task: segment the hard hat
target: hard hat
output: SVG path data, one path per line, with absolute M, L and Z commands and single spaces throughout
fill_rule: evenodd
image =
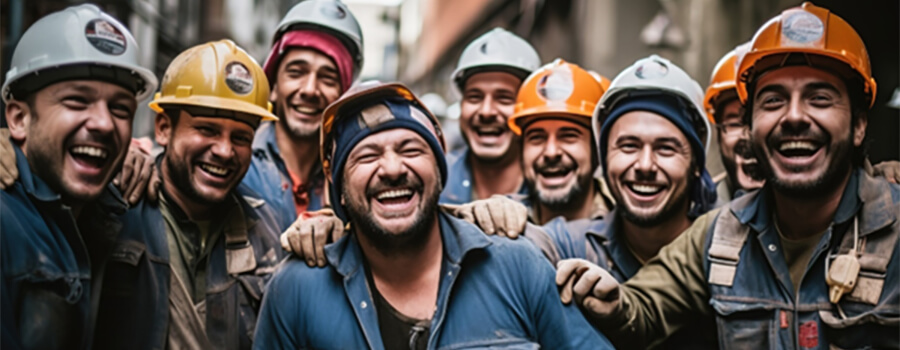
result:
M 16 94 L 28 94 L 54 83 L 66 80 L 81 79 L 103 80 L 123 86 L 134 92 L 138 101 L 146 99 L 156 89 L 158 81 L 152 72 L 138 64 L 139 48 L 132 34 L 118 21 L 92 4 L 83 4 L 50 14 L 38 20 L 24 33 L 16 47 L 11 60 L 11 66 L 2 87 L 2 98 L 5 103 Z M 25 96 L 14 96 L 21 99 Z
M 596 105 L 603 95 L 604 91 L 599 80 L 589 72 L 574 64 L 569 63 L 561 59 L 556 59 L 551 63 L 539 68 L 525 80 L 518 92 L 514 113 L 508 120 L 508 126 L 516 135 L 521 135 L 527 123 L 541 117 L 567 118 L 590 128 L 591 118 Z
M 608 90 L 611 83 L 611 81 L 607 78 L 592 70 L 588 71 L 600 84 L 604 91 Z
M 822 66 L 829 71 L 836 71 L 833 63 L 842 62 L 852 72 L 860 78 L 866 99 L 866 104 L 871 107 L 874 102 L 876 91 L 876 83 L 871 74 L 870 60 L 862 39 L 846 21 L 824 8 L 819 7 L 805 1 L 801 6 L 786 10 L 763 25 L 756 33 L 750 43 L 749 50 L 739 62 L 737 73 L 738 79 L 736 85 L 738 95 L 742 103 L 746 103 L 748 97 L 747 84 L 755 81 L 761 73 L 784 64 L 783 59 L 764 60 L 767 58 L 789 53 L 802 53 L 807 64 L 814 66 Z M 817 62 L 813 62 L 818 58 L 827 58 Z
M 361 72 L 364 61 L 363 36 L 360 26 L 352 12 L 339 0 L 305 0 L 299 2 L 291 8 L 278 25 L 273 40 L 273 44 L 277 42 L 285 32 L 297 29 L 312 29 L 325 31 L 335 36 L 345 45 L 352 56 L 354 64 L 352 80 L 356 80 Z
M 749 47 L 749 42 L 738 46 L 729 52 L 719 60 L 714 69 L 711 76 L 709 85 L 707 88 L 704 100 L 704 106 L 710 123 L 715 124 L 715 104 L 720 95 L 728 91 L 733 91 L 736 86 L 736 77 L 737 65 L 741 58 L 747 51 Z
M 700 85 L 683 70 L 668 60 L 655 54 L 637 61 L 614 78 L 594 112 L 592 123 L 594 132 L 598 132 L 609 111 L 619 102 L 631 97 L 646 95 L 661 94 L 674 96 L 681 100 L 689 111 L 693 120 L 691 121 L 702 141 L 705 148 L 709 147 L 711 131 L 709 122 L 702 106 L 704 93 Z
M 256 116 L 264 120 L 279 120 L 271 111 L 271 104 L 268 100 L 270 90 L 263 70 L 252 57 L 230 40 L 222 40 L 198 45 L 186 50 L 173 59 L 163 77 L 160 90 L 149 104 L 150 108 L 159 113 L 169 106 L 203 107 L 216 110 L 216 116 L 224 116 L 243 120 L 244 115 Z M 222 112 L 235 112 L 230 115 Z
M 523 79 L 540 66 L 541 62 L 539 55 L 527 41 L 504 29 L 497 27 L 472 41 L 463 51 L 459 59 L 457 67 L 450 77 L 459 93 L 463 90 L 465 81 L 473 74 L 483 71 L 506 71 Z

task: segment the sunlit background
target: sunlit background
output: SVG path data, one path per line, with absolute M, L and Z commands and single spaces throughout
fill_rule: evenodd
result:
M 653 53 L 666 57 L 682 67 L 705 87 L 711 71 L 720 57 L 737 45 L 747 41 L 761 24 L 787 8 L 799 5 L 800 1 L 766 0 L 344 0 L 364 28 L 365 64 L 361 79 L 398 80 L 409 85 L 419 95 L 431 94 L 427 99 L 437 115 L 453 118 L 452 104 L 458 100 L 449 83 L 449 77 L 462 50 L 469 41 L 496 26 L 503 27 L 531 41 L 545 63 L 560 57 L 611 78 L 635 60 Z M 95 2 L 130 28 L 142 49 L 141 63 L 161 76 L 171 59 L 186 48 L 207 41 L 230 37 L 260 61 L 266 57 L 276 25 L 296 0 L 101 0 Z M 900 111 L 887 106 L 900 80 L 900 0 L 818 0 L 815 4 L 827 8 L 847 20 L 862 36 L 869 51 L 878 88 L 876 104 L 869 117 L 870 158 L 875 161 L 900 158 Z M 83 1 L 44 0 L 2 0 L 1 12 L 2 68 L 5 73 L 16 41 L 28 26 L 43 15 Z M 148 136 L 152 129 L 152 112 L 144 106 L 136 120 L 135 136 Z M 710 170 L 720 169 L 719 156 L 711 156 Z

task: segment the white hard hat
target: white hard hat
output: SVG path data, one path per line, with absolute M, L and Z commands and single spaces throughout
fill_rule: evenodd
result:
M 472 41 L 463 51 L 459 59 L 457 67 L 452 74 L 451 78 L 458 92 L 462 92 L 465 81 L 473 73 L 485 70 L 491 71 L 496 70 L 509 72 L 523 79 L 541 65 L 540 57 L 536 51 L 528 42 L 512 33 L 501 28 L 497 27 Z
M 107 81 L 133 88 L 138 102 L 149 97 L 156 89 L 158 82 L 154 74 L 138 64 L 139 48 L 132 34 L 117 20 L 91 4 L 83 4 L 50 14 L 38 20 L 24 33 L 16 47 L 11 60 L 11 65 L 2 88 L 2 98 L 5 103 L 17 93 L 30 93 L 56 82 L 75 79 L 94 79 Z M 14 96 L 21 99 L 25 96 Z
M 685 101 L 691 112 L 692 123 L 702 138 L 705 148 L 709 148 L 711 133 L 710 125 L 703 108 L 704 92 L 700 85 L 683 70 L 668 60 L 656 55 L 651 56 L 638 60 L 615 77 L 594 111 L 592 124 L 595 131 L 599 132 L 603 122 L 610 111 L 614 108 L 617 103 L 626 99 L 644 94 L 661 93 L 675 96 Z
M 351 11 L 340 0 L 304 0 L 292 7 L 278 25 L 274 38 L 273 43 L 277 42 L 284 33 L 290 30 L 305 28 L 323 30 L 334 35 L 346 46 L 354 61 L 353 80 L 357 79 L 362 69 L 364 61 L 363 36 L 359 23 Z

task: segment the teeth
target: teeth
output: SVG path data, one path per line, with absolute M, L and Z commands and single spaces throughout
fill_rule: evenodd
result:
M 813 143 L 805 141 L 791 141 L 789 142 L 782 143 L 779 149 L 780 151 L 799 150 L 805 150 L 812 151 L 816 149 L 815 145 Z
M 319 114 L 319 110 L 315 108 L 309 107 L 299 106 L 295 106 L 294 109 L 297 112 L 309 115 L 315 115 Z
M 379 200 L 390 199 L 408 196 L 412 195 L 412 191 L 409 189 L 402 189 L 398 190 L 391 190 L 382 192 L 375 197 Z
M 659 186 L 645 185 L 635 184 L 634 184 L 630 186 L 635 192 L 644 193 L 654 193 L 660 190 L 662 188 Z
M 478 131 L 479 133 L 494 134 L 498 134 L 503 132 L 504 130 L 500 128 L 479 128 Z
M 97 158 L 105 159 L 107 156 L 107 152 L 100 148 L 88 146 L 78 146 L 73 148 L 72 148 L 71 152 L 75 154 L 84 155 Z
M 214 166 L 206 164 L 201 164 L 201 168 L 210 173 L 221 176 L 225 176 L 228 172 L 228 170 L 224 168 Z

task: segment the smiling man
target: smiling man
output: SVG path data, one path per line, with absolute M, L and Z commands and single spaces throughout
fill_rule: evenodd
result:
M 657 343 L 687 325 L 716 321 L 720 349 L 771 348 L 898 348 L 897 328 L 900 311 L 900 256 L 896 251 L 900 229 L 900 187 L 869 175 L 862 170 L 867 111 L 874 102 L 876 87 L 863 41 L 847 22 L 825 9 L 808 3 L 787 10 L 763 25 L 750 43 L 750 50 L 738 63 L 736 90 L 747 109 L 751 142 L 767 181 L 763 188 L 740 197 L 721 209 L 697 219 L 692 226 L 621 287 L 609 273 L 580 259 L 559 263 L 558 284 L 574 273 L 580 276 L 572 288 L 575 298 L 598 327 L 618 337 L 644 343 Z
M 5 114 L 14 148 L 19 177 L 9 189 L 0 193 L 0 254 L 3 277 L 0 281 L 0 323 L 2 348 L 88 349 L 92 347 L 94 311 L 102 280 L 102 268 L 110 253 L 110 245 L 114 237 L 108 227 L 117 224 L 109 213 L 125 211 L 125 201 L 108 184 L 121 166 L 128 149 L 133 119 L 138 101 L 148 98 L 158 82 L 151 72 L 138 64 L 138 47 L 130 32 L 119 22 L 93 5 L 81 5 L 48 15 L 34 23 L 24 34 L 17 45 L 3 86 L 2 97 L 6 105 Z
M 271 88 L 269 99 L 274 103 L 274 111 L 279 118 L 278 122 L 265 122 L 260 126 L 253 144 L 253 162 L 243 182 L 278 210 L 283 218 L 281 229 L 285 230 L 301 212 L 318 210 L 325 205 L 324 181 L 319 160 L 319 133 L 322 111 L 344 93 L 361 72 L 363 64 L 363 43 L 362 32 L 355 17 L 342 2 L 334 0 L 308 0 L 299 2 L 288 12 L 278 25 L 271 50 L 263 66 Z M 310 254 L 311 261 L 320 261 L 324 266 L 324 258 Z
M 304 348 L 361 349 L 500 347 L 565 349 L 610 348 L 609 343 L 587 323 L 576 308 L 562 306 L 552 281 L 553 267 L 525 242 L 487 236 L 476 227 L 437 210 L 438 199 L 447 171 L 439 122 L 404 85 L 369 83 L 358 86 L 326 110 L 323 123 L 322 154 L 325 171 L 330 178 L 330 193 L 336 215 L 352 225 L 352 233 L 326 248 L 330 266 L 324 269 L 311 268 L 296 258 L 287 261 L 269 284 L 256 334 L 258 349 Z
M 507 120 L 514 112 L 517 93 L 524 78 L 540 66 L 540 58 L 532 46 L 525 40 L 501 28 L 494 28 L 473 41 L 465 48 L 451 79 L 462 96 L 460 103 L 460 125 L 461 133 L 467 144 L 467 148 L 451 155 L 447 185 L 441 197 L 441 204 L 463 204 L 479 199 L 485 199 L 494 194 L 527 194 L 522 177 L 520 140 L 507 126 Z
M 158 159 L 162 180 L 158 204 L 144 201 L 123 215 L 121 231 L 106 269 L 105 291 L 100 300 L 96 342 L 98 348 L 121 349 L 165 348 L 176 349 L 245 349 L 250 347 L 258 308 L 265 283 L 283 254 L 277 236 L 279 229 L 274 210 L 252 190 L 239 185 L 251 162 L 251 146 L 255 130 L 262 120 L 278 120 L 269 111 L 268 88 L 262 68 L 244 51 L 228 39 L 196 46 L 183 52 L 172 61 L 163 78 L 160 91 L 149 105 L 156 113 L 156 141 L 165 149 Z
M 516 111 L 509 119 L 508 126 L 522 141 L 522 171 L 529 190 L 528 201 L 532 223 L 542 225 L 561 215 L 565 221 L 584 219 L 599 220 L 606 216 L 611 205 L 601 192 L 601 185 L 593 176 L 598 164 L 593 135 L 590 129 L 590 118 L 605 89 L 592 74 L 578 66 L 558 59 L 540 68 L 526 79 L 517 96 Z

